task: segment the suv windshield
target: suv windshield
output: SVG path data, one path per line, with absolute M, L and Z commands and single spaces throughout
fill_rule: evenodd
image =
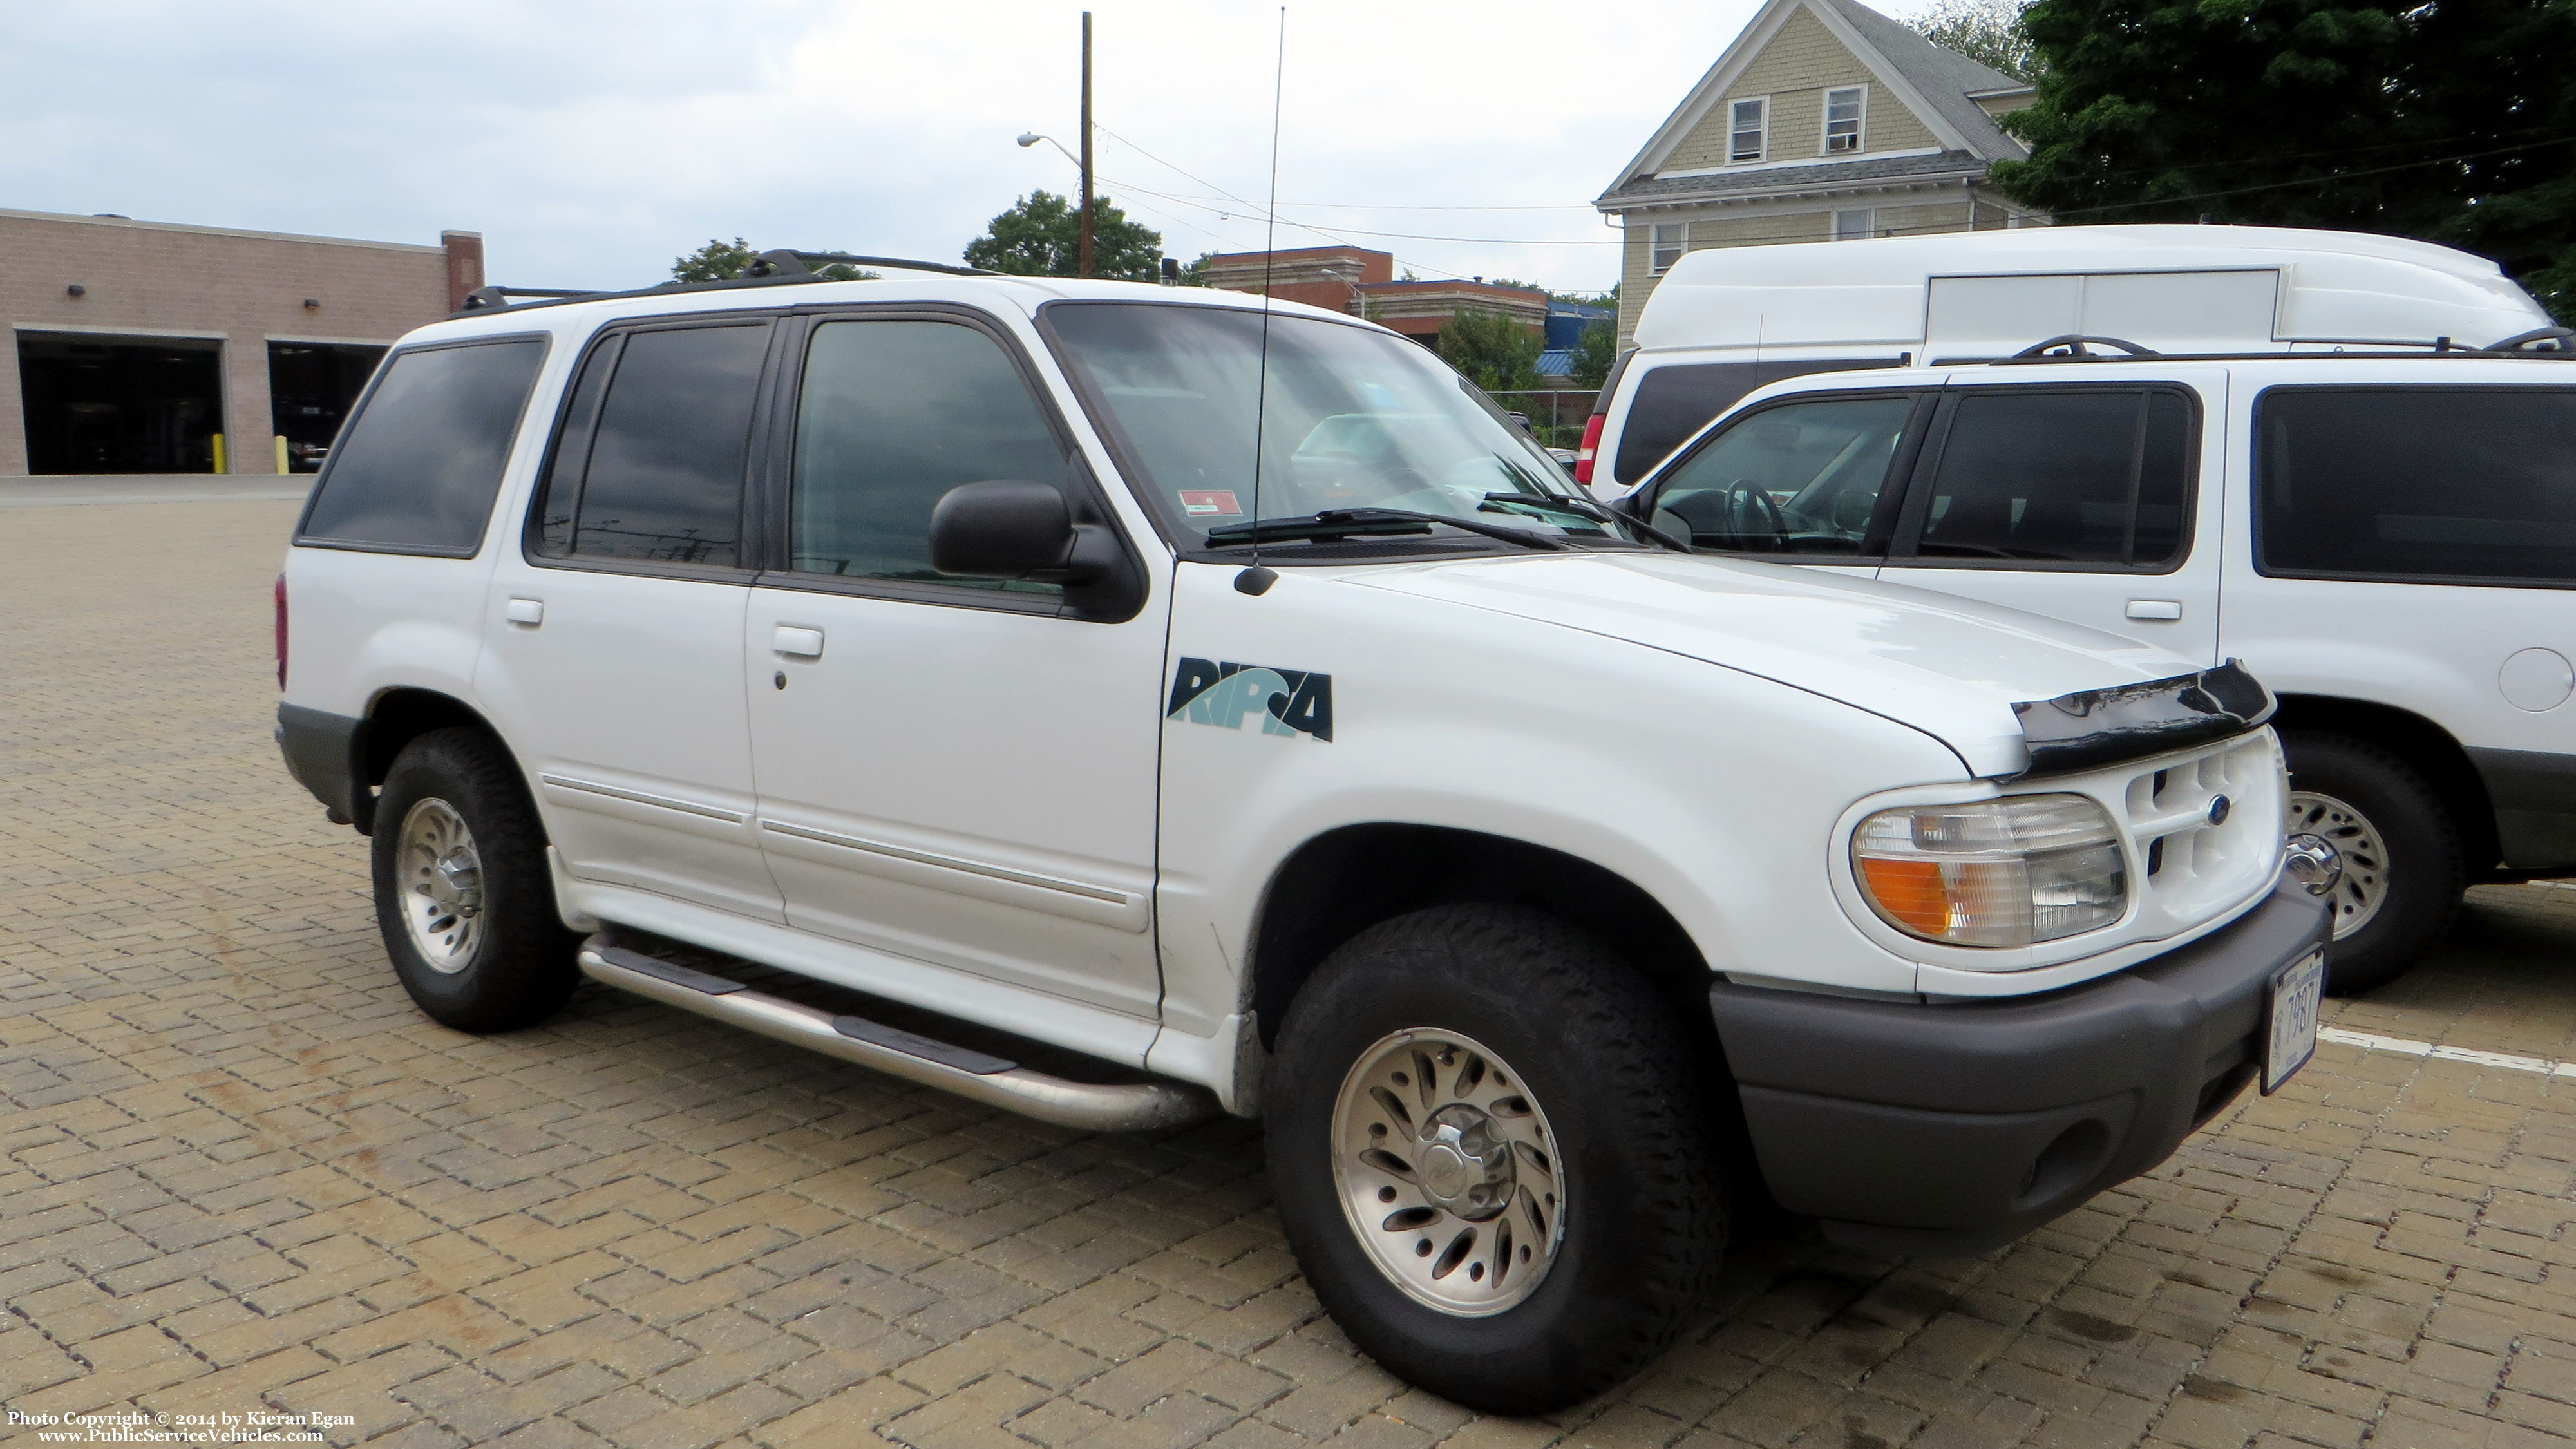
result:
M 1255 437 L 1259 435 L 1257 518 L 1288 521 L 1339 510 L 1390 509 L 1504 526 L 1577 543 L 1633 545 L 1627 529 L 1578 490 L 1544 451 L 1450 369 L 1416 344 L 1370 329 L 1304 317 L 1270 316 L 1265 389 L 1261 313 L 1242 308 L 1144 303 L 1055 303 L 1044 308 L 1044 321 L 1105 434 L 1183 549 L 1238 544 L 1256 518 Z M 1426 535 L 1333 539 L 1334 552 L 1498 546 L 1494 539 L 1434 526 Z M 1306 540 L 1279 539 L 1264 548 L 1316 548 Z

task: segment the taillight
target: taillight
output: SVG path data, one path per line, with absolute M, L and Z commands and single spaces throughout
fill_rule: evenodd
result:
M 1576 481 L 1589 485 L 1593 480 L 1596 451 L 1606 423 L 1606 414 L 1596 413 L 1589 417 L 1582 433 L 1573 470 Z
M 278 684 L 281 691 L 286 687 L 288 663 L 288 614 L 286 577 L 282 572 L 277 578 L 274 588 L 275 616 L 275 649 Z

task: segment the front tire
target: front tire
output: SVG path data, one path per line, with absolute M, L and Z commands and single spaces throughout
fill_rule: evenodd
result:
M 564 928 L 556 913 L 543 828 L 513 760 L 490 735 L 464 727 L 426 732 L 405 746 L 389 771 L 377 806 L 371 855 L 379 930 L 399 981 L 426 1015 L 450 1027 L 475 1033 L 534 1026 L 559 1010 L 576 985 L 575 935 Z
M 1561 920 L 1519 907 L 1438 906 L 1374 926 L 1337 950 L 1297 994 L 1278 1037 L 1265 1109 L 1270 1166 L 1284 1227 L 1309 1282 L 1334 1319 L 1362 1349 L 1401 1377 L 1477 1410 L 1528 1414 L 1582 1401 L 1615 1386 L 1664 1352 L 1708 1295 L 1724 1245 L 1725 1214 L 1704 1095 L 1671 1008 L 1610 951 Z
M 2289 832 L 2319 834 L 2337 847 L 2344 873 L 2331 895 L 2335 918 L 2324 989 L 2332 995 L 2355 995 L 2389 982 L 2413 965 L 2449 926 L 2465 891 L 2465 862 L 2457 828 L 2439 793 L 2422 775 L 2385 747 L 2349 736 L 2302 731 L 2284 734 L 2291 776 Z

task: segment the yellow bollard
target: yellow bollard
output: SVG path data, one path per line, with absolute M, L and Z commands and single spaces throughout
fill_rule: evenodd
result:
M 216 433 L 211 436 L 212 448 L 212 472 L 219 475 L 229 473 L 225 434 Z
M 282 435 L 274 435 L 274 448 L 275 472 L 281 476 L 290 473 L 288 449 L 288 440 Z

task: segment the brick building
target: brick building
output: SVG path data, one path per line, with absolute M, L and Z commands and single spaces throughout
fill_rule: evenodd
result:
M 282 438 L 296 471 L 310 470 L 388 343 L 414 328 L 447 315 L 484 277 L 480 234 L 450 231 L 434 247 L 0 209 L 0 316 L 13 334 L 0 352 L 0 475 L 216 471 L 219 438 L 226 472 L 273 474 Z
M 1508 315 L 1537 331 L 1545 328 L 1550 300 L 1544 291 L 1497 286 L 1480 279 L 1396 280 L 1391 254 L 1350 246 L 1330 246 L 1259 253 L 1219 254 L 1205 258 L 1204 275 L 1209 285 L 1261 295 L 1265 289 L 1278 298 L 1358 315 L 1435 348 L 1440 327 L 1462 310 L 1475 309 Z

